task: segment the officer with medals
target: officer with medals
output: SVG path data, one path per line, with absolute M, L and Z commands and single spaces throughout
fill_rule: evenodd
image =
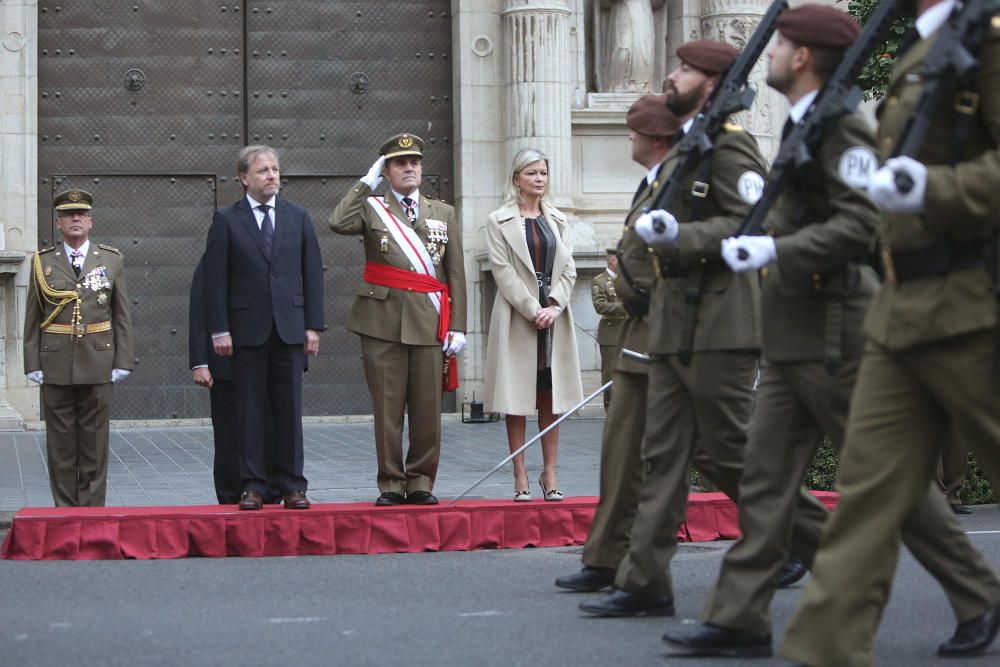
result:
M 456 355 L 465 347 L 466 291 L 461 229 L 452 205 L 420 195 L 424 141 L 413 134 L 397 134 L 383 144 L 378 158 L 364 177 L 340 200 L 328 223 L 337 234 L 363 236 L 366 260 L 363 279 L 347 320 L 347 329 L 360 335 L 365 374 L 373 404 L 379 492 L 376 505 L 437 504 L 433 491 L 440 453 L 442 392 L 457 387 Z M 402 445 L 404 412 L 409 420 L 409 448 L 404 459 Z M 385 197 L 372 194 L 385 178 L 391 191 Z
M 753 138 L 740 127 L 729 125 L 716 139 L 715 156 L 703 160 L 684 184 L 670 211 L 655 210 L 638 218 L 633 226 L 640 237 L 657 251 L 655 269 L 659 276 L 650 298 L 648 390 L 641 454 L 643 473 L 627 551 L 617 567 L 612 593 L 580 604 L 580 610 L 602 616 L 674 615 L 674 602 L 669 567 L 676 548 L 676 533 L 684 518 L 689 487 L 688 472 L 690 462 L 732 498 L 736 498 L 752 404 L 752 392 L 759 346 L 759 288 L 752 276 L 733 274 L 718 255 L 721 241 L 732 234 L 762 191 L 766 166 Z M 736 50 L 719 41 L 702 40 L 686 43 L 676 50 L 681 63 L 667 78 L 666 102 L 687 132 L 720 77 L 736 58 Z M 817 541 L 823 512 L 822 505 L 803 490 L 797 513 L 798 529 L 793 538 L 796 554 Z M 659 180 L 662 189 L 681 156 L 674 145 L 661 165 Z M 663 223 L 659 232 L 653 224 L 653 217 Z
M 50 485 L 56 506 L 104 506 L 106 493 L 112 384 L 125 378 L 133 368 L 133 341 L 122 254 L 116 248 L 90 242 L 93 198 L 89 192 L 73 189 L 55 196 L 56 225 L 64 238 L 61 244 L 38 251 L 33 258 L 25 310 L 24 363 L 27 379 L 40 385 L 46 426 L 46 444 Z
M 995 488 L 1000 482 L 1000 386 L 998 382 L 998 303 L 986 253 L 996 233 L 1000 188 L 1000 14 L 983 18 L 983 40 L 974 53 L 979 67 L 955 92 L 944 95 L 915 157 L 889 157 L 899 135 L 913 114 L 926 84 L 921 69 L 957 4 L 954 0 L 918 0 L 915 41 L 898 57 L 879 111 L 878 146 L 885 165 L 872 176 L 868 192 L 880 211 L 881 255 L 885 279 L 865 318 L 866 345 L 851 403 L 838 482 L 841 497 L 825 528 L 809 581 L 784 640 L 782 655 L 814 667 L 854 667 L 874 664 L 873 639 L 890 592 L 899 555 L 902 528 L 926 494 L 946 440 L 968 443 Z M 953 637 L 938 647 L 940 657 L 974 655 L 986 651 L 1000 630 L 1000 597 L 996 572 L 981 596 L 990 602 L 956 611 L 960 621 Z M 960 529 L 950 539 L 960 541 L 964 552 L 975 550 Z M 970 564 L 952 559 L 948 567 L 961 572 Z
M 740 538 L 726 555 L 715 587 L 708 599 L 701 626 L 668 630 L 663 640 L 685 654 L 733 657 L 759 657 L 773 654 L 769 608 L 785 558 L 801 482 L 824 432 L 838 450 L 842 444 L 849 402 L 863 347 L 862 320 L 877 286 L 875 271 L 865 262 L 877 231 L 877 213 L 866 192 L 868 177 L 876 168 L 873 131 L 861 112 L 857 111 L 829 121 L 811 162 L 800 168 L 769 212 L 763 228 L 768 234 L 727 239 L 722 245 L 722 257 L 735 272 L 759 271 L 762 288 L 763 354 L 752 425 L 739 490 Z M 808 4 L 783 12 L 777 22 L 778 35 L 769 50 L 768 85 L 787 96 L 791 105 L 789 123 L 799 123 L 859 32 L 858 23 L 846 13 L 828 6 Z M 999 593 L 989 567 L 969 545 L 940 492 L 930 487 L 904 525 L 904 539 L 914 556 L 941 582 L 959 619 L 970 618 L 986 609 Z M 965 563 L 963 568 L 952 568 L 953 559 Z
M 597 340 L 600 349 L 602 386 L 611 380 L 614 357 L 622 325 L 627 316 L 626 308 L 619 297 L 614 286 L 618 266 L 615 248 L 607 248 L 607 269 L 594 277 L 591 282 L 591 293 L 594 309 L 601 317 L 598 325 Z M 608 388 L 604 393 L 603 398 L 606 412 L 610 404 L 612 389 Z

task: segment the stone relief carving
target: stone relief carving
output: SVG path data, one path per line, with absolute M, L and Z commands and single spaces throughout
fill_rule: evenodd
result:
M 659 82 L 654 82 L 656 45 L 658 37 L 657 24 L 654 20 L 654 12 L 664 8 L 665 0 L 594 0 L 592 4 L 591 23 L 594 86 L 598 93 L 635 93 L 644 94 L 658 91 L 661 87 Z

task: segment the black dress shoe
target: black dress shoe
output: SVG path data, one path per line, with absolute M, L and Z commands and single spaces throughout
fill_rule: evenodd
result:
M 954 514 L 959 515 L 968 515 L 974 513 L 967 505 L 954 503 L 950 505 L 952 510 Z
M 580 571 L 567 576 L 560 577 L 555 580 L 555 586 L 577 592 L 597 592 L 612 585 L 614 581 L 616 570 L 612 568 L 604 568 L 584 566 Z
M 777 585 L 778 588 L 786 588 L 790 587 L 802 579 L 808 571 L 808 568 L 803 561 L 794 556 L 790 556 L 783 566 L 778 576 Z
M 382 493 L 376 501 L 375 506 L 387 506 L 400 505 L 405 502 L 402 494 L 395 492 L 388 491 Z
M 439 504 L 438 498 L 428 491 L 417 490 L 419 491 L 408 492 L 405 503 L 413 505 L 435 505 Z
M 982 654 L 991 644 L 1000 630 L 1000 604 L 972 619 L 958 624 L 955 635 L 939 646 L 938 654 L 943 657 L 959 657 Z
M 746 657 L 769 657 L 773 655 L 771 635 L 722 627 L 712 624 L 706 623 L 689 630 L 670 630 L 662 636 L 663 641 L 675 648 L 679 649 L 686 655 L 699 656 Z
M 584 612 L 600 616 L 624 617 L 641 616 L 673 616 L 675 611 L 673 596 L 647 593 L 634 593 L 616 589 L 607 595 L 581 603 L 578 608 Z
M 247 489 L 242 493 L 238 507 L 241 510 L 258 510 L 262 509 L 263 503 L 263 499 L 260 493 L 251 489 Z

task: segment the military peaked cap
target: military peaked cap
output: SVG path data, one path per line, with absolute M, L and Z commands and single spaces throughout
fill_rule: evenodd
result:
M 419 137 L 412 134 L 402 133 L 391 137 L 380 147 L 380 154 L 388 159 L 405 156 L 414 156 L 423 157 L 422 151 L 424 146 L 424 141 Z
M 53 203 L 54 209 L 58 211 L 77 210 L 91 210 L 93 203 L 93 197 L 89 192 L 78 189 L 71 189 L 60 193 L 55 196 Z

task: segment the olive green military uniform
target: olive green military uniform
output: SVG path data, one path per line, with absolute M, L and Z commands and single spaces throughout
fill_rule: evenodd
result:
M 601 365 L 602 385 L 611 380 L 614 358 L 622 326 L 627 316 L 625 307 L 618 295 L 614 286 L 614 278 L 605 270 L 592 279 L 591 290 L 592 300 L 595 310 L 601 317 L 598 325 L 597 338 L 601 356 Z M 610 388 L 604 392 L 603 398 L 606 411 L 610 404 L 612 389 Z
M 401 493 L 432 490 L 437 471 L 440 452 L 443 356 L 438 334 L 439 316 L 426 293 L 391 288 L 362 281 L 347 319 L 347 329 L 361 336 L 364 369 L 373 404 L 379 491 Z M 331 229 L 339 234 L 363 236 L 366 261 L 409 271 L 415 269 L 368 201 L 373 194 L 368 185 L 359 181 L 336 207 L 329 221 Z M 413 227 L 420 240 L 428 245 L 428 220 L 447 224 L 447 236 L 440 262 L 435 268 L 436 278 L 449 286 L 451 303 L 449 330 L 464 332 L 466 320 L 466 293 L 461 229 L 453 207 L 441 201 L 420 196 L 418 216 Z M 407 218 L 398 200 L 391 194 L 379 198 L 397 219 L 408 225 Z M 409 421 L 409 447 L 404 461 L 402 446 L 404 411 Z
M 649 293 L 653 286 L 655 278 L 644 241 L 633 231 L 634 222 L 651 201 L 653 189 L 648 185 L 635 200 L 628 215 L 619 253 L 619 270 L 613 285 L 623 307 L 631 314 L 622 324 L 614 355 L 612 376 L 616 397 L 609 405 L 603 431 L 600 469 L 599 500 L 583 551 L 582 561 L 585 566 L 600 568 L 616 568 L 627 550 L 642 472 L 640 453 L 646 417 L 647 366 L 641 362 L 620 354 L 622 348 L 645 354 L 648 348 L 648 325 L 646 317 Z
M 717 583 L 705 607 L 705 623 L 760 633 L 772 632 L 768 610 L 779 572 L 784 563 L 801 481 L 824 433 L 838 450 L 842 444 L 849 402 L 863 346 L 863 318 L 878 283 L 872 268 L 857 262 L 866 258 L 877 231 L 877 211 L 861 188 L 876 167 L 873 130 L 859 112 L 842 117 L 828 126 L 812 163 L 798 172 L 768 215 L 764 230 L 776 238 L 777 262 L 762 270 L 763 359 L 752 428 L 746 450 L 739 504 L 741 538 L 726 554 Z M 903 536 L 910 550 L 944 586 L 959 619 L 980 613 L 997 593 L 983 559 L 958 534 L 962 530 L 939 493 L 928 488 L 927 496 L 908 518 Z M 828 372 L 827 364 L 837 357 L 841 360 L 835 373 Z M 956 558 L 966 562 L 964 569 L 950 567 Z
M 924 496 L 936 469 L 942 445 L 950 436 L 969 444 L 995 487 L 1000 487 L 1000 394 L 994 365 L 997 306 L 989 273 L 976 256 L 996 227 L 996 212 L 1000 207 L 1000 19 L 995 17 L 983 47 L 974 92 L 979 93 L 978 108 L 958 164 L 951 165 L 952 133 L 958 113 L 949 101 L 940 107 L 916 159 L 929 167 L 923 216 L 881 213 L 880 227 L 884 247 L 886 282 L 874 298 L 864 325 L 868 337 L 851 406 L 838 486 L 843 496 L 825 528 L 811 578 L 787 633 L 782 654 L 809 665 L 847 667 L 873 664 L 872 643 L 891 585 L 899 554 L 901 527 Z M 880 110 L 879 149 L 885 159 L 913 110 L 922 89 L 920 67 L 936 35 L 918 41 L 899 59 Z M 995 579 L 983 593 L 994 606 L 999 598 Z M 933 258 L 944 261 L 944 270 L 936 273 L 926 270 Z M 960 530 L 951 539 L 961 541 L 963 550 L 973 550 Z M 982 608 L 959 615 L 962 622 L 986 611 Z M 955 560 L 949 566 L 962 571 L 970 564 Z
M 132 370 L 134 357 L 130 312 L 125 281 L 123 256 L 117 249 L 91 241 L 78 278 L 66 255 L 63 244 L 39 251 L 33 261 L 25 312 L 24 355 L 25 373 L 41 370 L 44 378 L 41 388 L 46 428 L 46 445 L 50 485 L 56 506 L 104 506 L 106 493 L 112 377 L 112 369 Z M 64 302 L 64 306 L 51 321 L 47 322 L 58 304 Z
M 676 549 L 676 533 L 685 516 L 690 462 L 731 497 L 736 500 L 752 406 L 752 391 L 760 342 L 759 291 L 755 276 L 732 273 L 720 258 L 720 242 L 734 233 L 763 185 L 764 161 L 752 137 L 740 128 L 729 126 L 718 138 L 699 219 L 689 219 L 692 189 L 700 171 L 689 177 L 671 211 L 681 224 L 676 246 L 658 254 L 660 267 L 669 267 L 668 276 L 657 284 L 651 300 L 649 347 L 655 358 L 649 366 L 646 425 L 641 454 L 644 470 L 629 548 L 616 573 L 615 586 L 628 592 L 672 594 L 669 566 Z M 802 490 L 791 548 L 794 553 L 809 553 L 817 544 L 824 511 L 820 503 Z M 686 325 L 685 292 L 703 282 L 697 325 L 689 342 L 685 337 Z M 671 174 L 679 158 L 676 147 L 665 158 L 660 174 Z M 689 343 L 693 352 L 689 365 L 681 362 L 678 352 Z

